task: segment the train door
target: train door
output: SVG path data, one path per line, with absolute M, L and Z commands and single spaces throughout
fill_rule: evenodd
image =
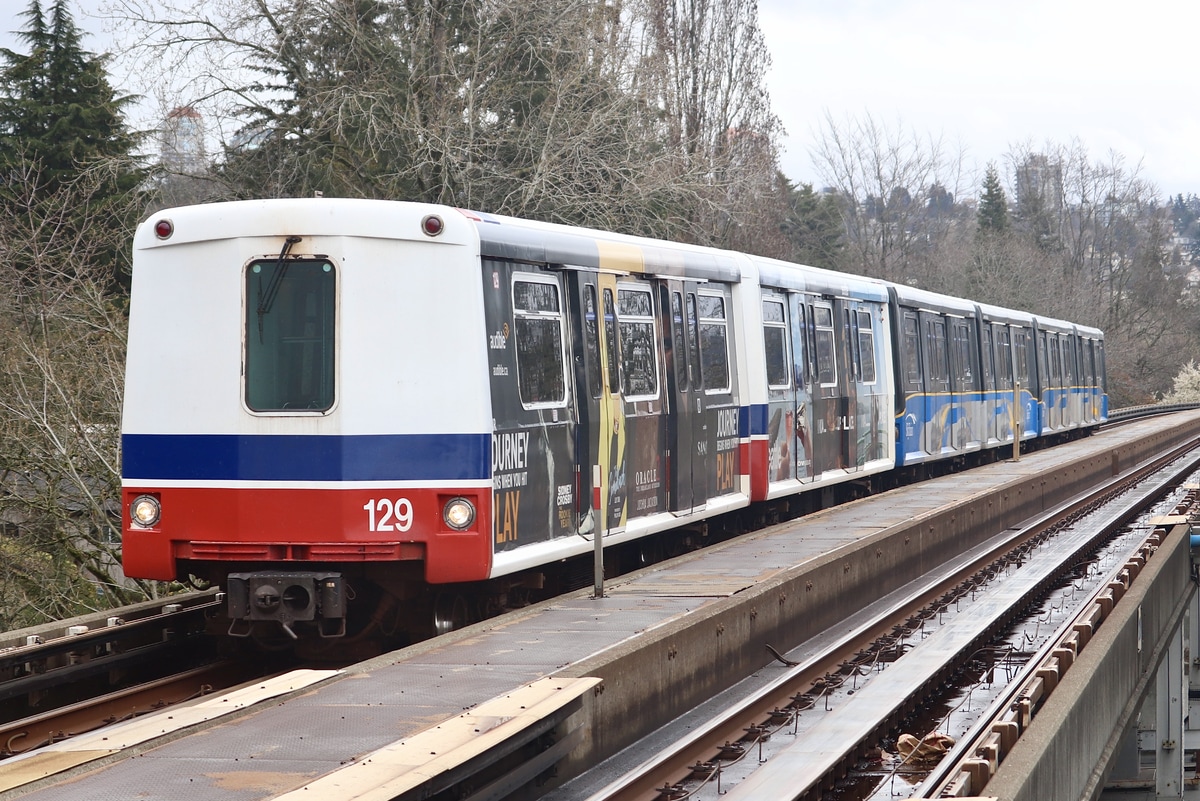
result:
M 846 419 L 848 414 L 844 387 L 847 368 L 844 346 L 845 336 L 837 336 L 841 323 L 835 315 L 841 309 L 835 309 L 833 299 L 815 299 L 809 306 L 813 339 L 814 379 L 811 394 L 813 410 L 813 472 L 817 478 L 829 471 L 849 468 L 846 452 Z
M 925 452 L 930 455 L 940 455 L 947 440 L 953 402 L 951 391 L 946 319 L 940 315 L 922 311 L 920 315 L 923 325 L 924 379 L 929 411 L 925 441 Z
M 795 463 L 795 477 L 806 484 L 814 479 L 813 447 L 812 442 L 814 404 L 812 391 L 816 374 L 811 305 L 802 293 L 789 293 L 788 298 L 788 307 L 792 347 L 792 363 L 795 409 L 794 415 L 795 435 L 793 451 Z
M 788 321 L 788 305 L 786 296 L 764 292 L 762 299 L 762 312 L 768 405 L 767 410 L 767 461 L 766 482 L 770 483 L 796 478 L 797 454 L 797 388 L 794 376 L 790 327 Z
M 1051 394 L 1051 386 L 1046 349 L 1046 333 L 1035 331 L 1030 334 L 1032 351 L 1031 368 L 1036 369 L 1036 390 L 1031 386 L 1034 391 L 1034 401 L 1038 409 L 1038 436 L 1052 428 L 1051 406 L 1047 400 Z
M 603 364 L 601 355 L 599 297 L 594 273 L 570 272 L 568 278 L 572 328 L 572 361 L 574 376 L 573 388 L 579 423 L 576 429 L 575 444 L 575 507 L 576 529 L 584 535 L 594 532 L 598 521 L 599 510 L 595 508 L 595 499 L 592 466 L 598 463 L 600 405 L 604 387 Z
M 1013 329 L 1013 359 L 1016 371 L 1016 380 L 1020 381 L 1021 387 L 1020 431 L 1021 437 L 1042 434 L 1042 418 L 1039 414 L 1043 407 L 1037 402 L 1040 395 L 1040 380 L 1037 370 L 1038 365 L 1036 339 L 1033 329 Z
M 577 526 L 572 504 L 578 414 L 574 404 L 573 371 L 567 366 L 571 332 L 560 274 L 540 266 L 488 260 L 484 262 L 485 303 L 494 426 L 492 443 L 494 550 L 502 551 L 574 533 Z
M 993 335 L 991 323 L 983 322 L 980 329 L 981 378 L 982 382 L 981 394 L 984 411 L 982 438 L 985 444 L 993 445 L 998 441 L 997 420 L 996 410 L 1002 400 L 996 392 L 994 360 Z
M 657 311 L 655 284 L 649 280 L 631 277 L 617 282 L 617 320 L 625 438 L 627 494 L 626 513 L 628 520 L 664 512 L 667 508 L 666 418 L 662 376 L 664 361 L 661 316 Z
M 883 307 L 875 302 L 859 301 L 853 308 L 851 317 L 855 375 L 854 400 L 854 412 L 856 417 L 854 437 L 855 455 L 854 463 L 859 466 L 892 456 L 887 453 L 888 429 L 892 424 L 889 412 L 892 399 L 887 393 L 881 374 L 881 364 L 877 344 L 883 332 Z
M 1014 429 L 1012 420 L 1013 410 L 1013 353 L 1010 330 L 1007 325 L 993 324 L 993 345 L 995 353 L 995 385 L 998 398 L 995 405 L 995 419 L 997 438 L 1000 442 L 1011 441 Z
M 1062 362 L 1056 333 L 1042 333 L 1043 340 L 1046 357 L 1046 363 L 1050 370 L 1049 375 L 1050 379 L 1046 385 L 1050 389 L 1045 394 L 1046 411 L 1050 411 L 1050 428 L 1056 430 L 1062 428 Z
M 848 471 L 858 470 L 862 463 L 858 449 L 859 422 L 858 397 L 859 385 L 862 379 L 861 366 L 860 343 L 857 334 L 857 323 L 854 305 L 848 301 L 840 301 L 835 304 L 840 307 L 842 334 L 842 351 L 846 368 L 839 377 L 839 386 L 841 402 L 841 464 Z
M 626 432 L 621 393 L 620 346 L 616 312 L 616 278 L 611 274 L 602 273 L 597 276 L 600 294 L 602 323 L 600 327 L 601 354 L 604 367 L 602 396 L 600 406 L 599 437 L 600 443 L 599 464 L 603 518 L 606 522 L 606 532 L 623 531 L 627 519 L 626 504 Z
M 1072 333 L 1065 333 L 1060 336 L 1060 342 L 1062 353 L 1064 402 L 1063 407 L 1064 418 L 1063 423 L 1065 428 L 1077 428 L 1081 422 L 1082 414 L 1079 390 L 1079 383 L 1077 379 L 1076 336 Z
M 604 536 L 623 529 L 627 518 L 625 434 L 616 313 L 616 280 L 614 275 L 573 270 L 568 273 L 570 288 L 574 336 L 575 397 L 580 421 L 575 435 L 576 505 L 579 533 L 590 534 L 599 526 Z
M 897 362 L 897 385 L 902 401 L 898 406 L 902 411 L 897 430 L 898 464 L 910 464 L 915 461 L 920 461 L 925 439 L 926 422 L 929 418 L 930 400 L 924 389 L 924 373 L 921 343 L 921 328 L 918 312 L 901 307 L 896 347 L 900 350 Z
M 977 355 L 975 325 L 974 319 L 954 317 L 949 320 L 951 375 L 951 390 L 953 394 L 952 427 L 951 447 L 957 451 L 972 450 L 980 447 L 980 438 L 983 425 L 980 374 Z
M 1038 396 L 1037 377 L 1035 370 L 1036 363 L 1033 330 L 1014 326 L 1012 330 L 1012 344 L 1015 379 L 1020 384 L 1020 393 L 1018 415 L 1018 436 L 1022 439 L 1030 435 L 1036 436 L 1040 433 L 1041 421 L 1036 415 L 1040 407 L 1036 400 Z
M 733 386 L 734 369 L 731 353 L 731 331 L 729 316 L 731 301 L 728 289 L 718 284 L 703 284 L 686 293 L 685 306 L 689 345 L 695 343 L 698 356 L 701 397 L 696 406 L 701 422 L 692 466 L 694 503 L 701 501 L 695 495 L 704 487 L 704 500 L 738 491 L 740 478 L 740 455 L 739 409 Z M 705 476 L 703 483 L 698 480 L 700 476 Z
M 666 468 L 666 509 L 677 515 L 685 515 L 704 506 L 707 499 L 708 430 L 705 422 L 706 398 L 700 375 L 699 338 L 696 295 L 698 283 L 669 279 L 659 285 L 661 327 L 664 345 L 665 447 L 668 457 Z
M 1094 340 L 1080 336 L 1081 383 L 1085 386 L 1082 411 L 1084 423 L 1091 424 L 1098 422 L 1098 384 L 1096 370 Z

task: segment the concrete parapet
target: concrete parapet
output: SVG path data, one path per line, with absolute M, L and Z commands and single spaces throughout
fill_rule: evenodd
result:
M 985 788 L 987 794 L 1003 801 L 1034 801 L 1096 798 L 1103 784 L 1111 758 L 1116 753 L 1122 733 L 1133 718 L 1183 616 L 1194 588 L 1190 577 L 1191 562 L 1189 538 L 1182 527 L 1172 532 L 1072 665 Z
M 604 680 L 603 689 L 585 704 L 589 732 L 560 777 L 564 780 L 622 749 L 769 663 L 767 644 L 786 652 L 847 618 L 852 614 L 991 538 L 1200 433 L 1200 414 L 1190 413 L 1156 420 L 1112 432 L 1024 457 L 1019 463 L 1000 463 L 969 472 L 970 484 L 944 503 L 904 515 L 905 501 L 963 480 L 955 476 L 893 491 L 777 525 L 751 537 L 809 537 L 812 532 L 837 531 L 849 521 L 887 510 L 879 528 L 779 572 L 738 593 L 698 606 L 697 610 L 567 667 L 557 674 L 569 677 L 597 676 Z M 736 547 L 736 541 L 718 547 Z

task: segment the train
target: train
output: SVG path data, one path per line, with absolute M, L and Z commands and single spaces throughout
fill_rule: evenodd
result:
M 230 635 L 335 640 L 373 629 L 449 631 L 476 617 L 481 603 L 500 609 L 543 589 L 549 572 L 658 537 L 702 533 L 716 520 L 817 508 L 839 496 L 889 486 L 899 476 L 1005 456 L 1017 448 L 1088 433 L 1108 418 L 1103 334 L 1099 329 L 873 279 L 734 252 L 414 202 L 315 198 L 235 201 L 168 209 L 149 217 L 135 232 L 122 433 L 123 568 L 128 577 L 218 585 L 224 589 Z

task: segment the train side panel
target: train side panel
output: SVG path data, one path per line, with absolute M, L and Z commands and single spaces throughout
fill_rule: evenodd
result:
M 890 332 L 886 290 L 881 282 L 812 268 L 758 259 L 762 287 L 760 294 L 762 357 L 766 369 L 755 389 L 767 395 L 765 463 L 757 462 L 752 469 L 759 478 L 754 498 L 774 498 L 865 477 L 891 468 L 895 436 L 889 413 L 893 403 Z
M 595 535 L 609 544 L 624 542 L 749 504 L 749 407 L 743 403 L 746 349 L 760 347 L 744 336 L 740 272 L 733 256 L 626 237 L 596 237 L 575 229 L 478 214 L 483 242 L 483 280 L 495 440 L 513 459 L 494 458 L 495 556 L 493 578 L 592 551 Z

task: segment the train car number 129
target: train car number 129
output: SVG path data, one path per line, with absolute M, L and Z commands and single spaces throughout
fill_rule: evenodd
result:
M 369 532 L 406 531 L 411 528 L 413 521 L 413 508 L 411 502 L 406 498 L 400 498 L 394 502 L 388 498 L 369 500 L 362 508 L 369 514 Z

